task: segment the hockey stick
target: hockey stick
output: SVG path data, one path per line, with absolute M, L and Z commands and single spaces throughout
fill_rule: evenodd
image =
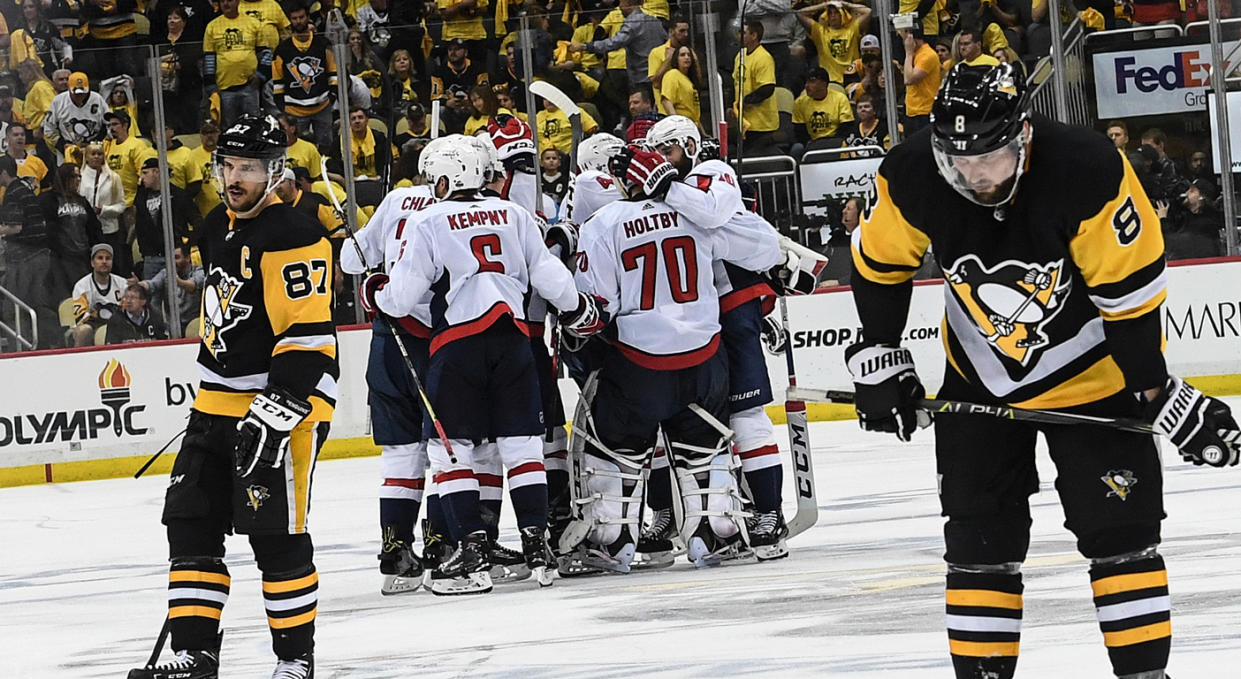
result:
M 535 81 L 530 84 L 530 92 L 547 100 L 565 113 L 570 122 L 573 140 L 571 148 L 569 168 L 576 168 L 577 147 L 583 136 L 583 129 L 581 121 L 581 109 L 575 102 L 562 91 L 547 81 Z
M 185 434 L 187 430 L 183 430 L 170 439 L 160 450 L 147 460 L 137 471 L 134 476 L 135 479 L 140 478 L 155 461 L 180 437 Z
M 431 140 L 439 137 L 440 131 L 441 105 L 440 100 L 436 99 L 431 102 L 431 126 L 429 131 Z
M 376 314 L 384 323 L 393 334 L 394 341 L 417 390 L 421 400 L 427 412 L 452 464 L 458 464 L 448 437 L 429 399 L 406 347 L 393 320 L 386 314 L 377 309 Z M 355 235 L 346 218 L 345 227 L 347 234 L 347 239 L 351 242 L 358 257 L 364 268 L 369 271 L 370 267 L 362 250 L 356 239 Z M 328 192 L 331 197 L 331 202 L 338 211 L 342 210 L 339 201 L 329 185 Z M 324 176 L 326 177 L 326 159 L 322 159 Z
M 818 509 L 810 444 L 805 400 L 798 395 L 791 336 L 788 319 L 787 304 L 785 297 L 781 296 L 779 300 L 782 330 L 785 337 L 785 353 L 788 375 L 788 387 L 786 391 L 785 410 L 793 465 L 794 485 L 797 492 L 797 512 L 787 524 L 790 537 L 796 536 L 813 526 L 817 521 Z
M 996 405 L 938 399 L 921 399 L 918 404 L 920 408 L 935 413 L 978 415 L 1011 420 L 1045 424 L 1090 425 L 1105 426 L 1127 432 L 1147 434 L 1155 433 L 1151 424 L 1134 418 L 1117 418 L 1017 408 L 1005 405 Z M 854 402 L 854 392 L 791 387 L 790 396 L 810 401 L 819 402 L 849 404 Z

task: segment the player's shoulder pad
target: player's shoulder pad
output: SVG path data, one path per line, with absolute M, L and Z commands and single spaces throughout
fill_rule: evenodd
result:
M 893 203 L 908 218 L 912 211 L 916 213 L 922 210 L 923 201 L 932 200 L 937 193 L 929 188 L 940 186 L 951 191 L 939 174 L 932 151 L 930 127 L 914 132 L 903 142 L 892 147 L 882 160 L 878 172 L 886 181 L 888 193 Z
M 1115 200 L 1121 191 L 1125 173 L 1123 157 L 1108 138 L 1088 128 L 1066 125 L 1035 113 L 1032 117 L 1034 131 L 1029 163 L 1030 179 L 1038 178 L 1037 186 L 1055 196 L 1073 196 L 1072 200 L 1061 201 L 1071 220 L 1079 222 L 1098 214 L 1108 202 Z
M 310 215 L 287 204 L 279 203 L 266 207 L 256 219 L 263 221 L 259 225 L 262 231 L 255 245 L 263 251 L 278 251 L 308 246 L 328 238 L 321 223 Z

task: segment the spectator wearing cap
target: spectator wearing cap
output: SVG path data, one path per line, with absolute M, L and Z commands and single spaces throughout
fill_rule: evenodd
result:
M 570 43 L 569 49 L 573 52 L 586 51 L 596 55 L 606 55 L 616 50 L 623 49 L 625 56 L 625 66 L 630 90 L 640 84 L 650 83 L 649 56 L 652 51 L 668 40 L 668 34 L 661 20 L 643 10 L 642 0 L 619 0 L 619 11 L 625 17 L 618 31 L 610 37 L 585 43 Z
M 472 111 L 469 96 L 470 91 L 477 85 L 489 85 L 489 77 L 482 65 L 468 57 L 467 42 L 460 38 L 454 38 L 446 45 L 446 59 L 443 65 L 433 70 L 431 81 L 430 96 L 432 100 L 440 100 L 444 107 L 441 113 L 441 120 L 449 133 L 461 133 Z
M 105 161 L 105 153 L 101 142 L 91 142 L 85 146 L 79 191 L 100 221 L 103 242 L 110 244 L 114 248 L 113 252 L 124 252 L 126 232 L 120 226 L 125 207 L 124 189 L 119 175 L 108 167 Z M 109 271 L 113 266 L 112 255 L 109 254 Z M 128 269 L 128 266 L 118 268 Z
M 174 186 L 184 190 L 192 197 L 199 192 L 204 178 L 202 173 L 203 169 L 195 160 L 191 150 L 182 143 L 175 135 L 175 131 L 171 123 L 166 123 L 164 131 L 167 150 L 167 158 L 169 173 L 169 179 Z
M 744 140 L 747 151 L 756 156 L 774 150 L 774 133 L 779 129 L 779 116 L 774 93 L 777 81 L 774 61 L 762 44 L 764 25 L 756 20 L 747 20 L 742 33 L 745 62 L 742 68 L 740 51 L 734 61 L 733 74 L 734 91 L 737 99 L 732 110 L 736 128 Z M 735 119 L 740 108 L 740 120 Z
M 321 149 L 331 148 L 333 136 L 333 109 L 338 83 L 337 66 L 331 44 L 324 36 L 314 34 L 311 28 L 308 9 L 303 5 L 297 5 L 290 11 L 291 35 L 278 44 L 272 63 L 273 94 L 278 107 L 294 122 L 299 133 L 310 136 Z
M 798 144 L 806 150 L 840 147 L 841 141 L 837 136 L 841 126 L 854 120 L 853 111 L 845 94 L 829 86 L 830 77 L 826 69 L 819 67 L 809 72 L 804 93 L 796 99 L 792 119 Z M 794 157 L 800 157 L 800 152 L 796 147 L 793 152 Z
M 5 135 L 5 154 L 13 159 L 16 164 L 18 176 L 28 177 L 36 194 L 41 193 L 44 189 L 51 188 L 52 180 L 47 164 L 38 156 L 28 152 L 27 145 L 27 127 L 21 123 L 12 123 L 7 127 Z
M 150 293 L 140 282 L 130 282 L 122 296 L 121 311 L 112 315 L 107 324 L 105 335 L 107 344 L 118 344 L 168 339 L 167 325 L 160 314 L 149 305 Z
M 87 143 L 103 140 L 107 130 L 104 118 L 107 109 L 106 103 L 100 94 L 91 90 L 88 77 L 84 73 L 75 72 L 68 76 L 68 90 L 57 94 L 52 100 L 48 114 L 43 123 L 43 136 L 48 143 L 53 145 L 67 158 L 72 160 Z
M 75 326 L 70 330 L 73 346 L 93 346 L 96 329 L 105 325 L 113 315 L 120 312 L 120 307 L 127 284 L 124 278 L 113 273 L 114 249 L 110 244 L 102 243 L 91 247 L 90 262 L 91 272 L 76 282 L 71 293 Z
M 405 110 L 405 129 L 394 137 L 393 143 L 399 155 L 404 156 L 411 142 L 430 139 L 430 126 L 425 110 L 418 102 L 411 102 Z
M 199 192 L 193 196 L 195 202 L 201 215 L 205 216 L 221 202 L 219 185 L 214 172 L 214 163 L 213 154 L 216 148 L 220 131 L 219 126 L 213 121 L 208 119 L 199 128 L 200 145 L 190 149 L 190 156 L 193 162 L 201 169 L 203 180 Z
M 191 255 L 191 245 L 181 244 L 174 250 L 174 262 L 176 293 L 176 301 L 183 335 L 186 326 L 200 315 L 202 291 L 205 286 L 206 275 L 204 267 L 193 263 Z M 151 298 L 157 305 L 167 309 L 164 298 L 167 294 L 166 282 L 168 274 L 166 268 L 162 268 L 150 279 L 137 282 L 150 293 Z
M 278 41 L 278 36 L 272 27 L 251 16 L 239 12 L 239 0 L 219 0 L 221 14 L 207 25 L 203 43 L 204 63 L 203 75 L 207 94 L 219 92 L 221 124 L 226 130 L 242 113 L 259 111 L 259 88 L 270 73 L 272 52 Z
M 688 18 L 679 17 L 670 23 L 667 41 L 651 50 L 648 56 L 648 69 L 654 102 L 662 102 L 661 88 L 664 76 L 670 71 L 677 68 L 677 53 L 682 46 L 692 46 L 690 42 L 690 27 Z
M 48 230 L 32 186 L 21 176 L 11 155 L 0 155 L 0 187 L 4 192 L 3 201 L 0 205 L 0 235 L 5 238 L 4 260 L 5 268 L 1 284 L 13 295 L 35 309 L 38 321 L 38 331 L 41 349 L 54 345 L 53 339 L 59 334 L 56 307 L 60 300 L 51 300 L 51 252 Z
M 800 10 L 796 16 L 806 30 L 807 34 L 817 51 L 819 67 L 826 70 L 831 81 L 844 84 L 846 71 L 860 58 L 861 34 L 867 30 L 872 10 L 864 5 L 843 2 L 839 0 L 832 0 L 826 4 L 826 23 L 812 18 L 813 7 Z
M 859 55 L 845 71 L 844 76 L 845 85 L 861 81 L 865 74 L 864 65 L 868 56 L 872 56 L 880 65 L 880 71 L 883 62 L 879 61 L 882 54 L 881 46 L 878 37 L 872 34 L 862 35 L 859 42 Z M 901 67 L 897 60 L 892 60 L 899 73 Z
M 136 191 L 134 203 L 135 223 L 135 236 L 142 259 L 142 279 L 149 279 L 166 266 L 166 256 L 163 217 L 163 189 L 158 158 L 152 155 L 146 158 L 141 167 L 141 179 Z M 171 208 L 174 247 L 192 234 L 201 219 L 190 195 L 183 189 L 169 184 L 169 201 Z
M 286 136 L 287 143 L 286 156 L 286 166 L 293 168 L 301 167 L 307 169 L 311 177 L 318 178 L 322 172 L 322 157 L 320 151 L 315 145 L 300 137 L 298 128 L 295 118 L 283 113 L 276 116 Z
M 45 192 L 38 198 L 49 233 L 49 240 L 53 256 L 52 279 L 53 299 L 58 300 L 69 296 L 75 283 L 84 275 L 89 273 L 89 253 L 92 246 L 104 241 L 98 216 L 80 192 L 82 170 L 75 164 L 67 163 L 57 168 L 54 175 L 53 189 Z
M 904 131 L 907 136 L 929 125 L 930 112 L 941 82 L 939 57 L 935 50 L 929 45 L 921 33 L 919 25 L 915 25 L 914 29 L 897 31 L 904 43 L 905 57 L 903 72 L 905 87 L 905 112 Z
M 488 35 L 483 22 L 490 0 L 436 0 L 436 5 L 443 20 L 441 40 L 451 45 L 457 42 L 468 50 L 471 60 L 482 68 L 486 59 L 486 43 Z M 432 98 L 436 97 L 433 89 Z
M 123 110 L 105 113 L 111 140 L 105 142 L 105 153 L 108 166 L 120 176 L 125 194 L 127 206 L 132 206 L 139 181 L 140 170 L 147 154 L 151 151 L 147 141 L 130 133 L 131 120 L 129 114 Z

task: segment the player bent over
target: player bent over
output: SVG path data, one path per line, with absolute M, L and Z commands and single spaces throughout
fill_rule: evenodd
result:
M 1159 220 L 1128 161 L 1097 134 L 1032 114 L 1023 78 L 1008 65 L 975 68 L 961 63 L 949 72 L 934 104 L 931 128 L 915 134 L 885 157 L 859 229 L 853 233 L 854 296 L 866 339 L 845 354 L 856 385 L 856 406 L 862 427 L 908 439 L 917 419 L 915 400 L 924 395 L 908 350 L 898 346 L 910 303 L 911 279 L 929 246 L 945 275 L 947 364 L 941 398 L 1113 417 L 1144 417 L 1190 461 L 1220 466 L 1238 462 L 1237 426 L 1227 406 L 1166 372 L 1160 321 L 1166 292 L 1164 252 Z M 1030 540 L 1029 496 L 1039 489 L 1034 456 L 1036 434 L 1043 434 L 1057 472 L 1056 489 L 1079 551 L 1090 560 L 1089 576 L 1099 623 L 1115 675 L 1127 679 L 1162 679 L 1172 645 L 1168 577 L 1161 555 L 1162 468 L 1155 438 L 1097 425 L 1040 425 L 979 417 L 944 415 L 935 419 L 936 452 L 948 568 L 946 597 L 949 646 L 957 678 L 1012 678 L 1017 662 L 1023 605 L 1021 568 Z
M 427 459 L 423 427 L 424 415 L 420 396 L 396 342 L 401 342 L 419 374 L 425 374 L 428 358 L 430 315 L 430 297 L 415 307 L 412 315 L 387 321 L 376 317 L 372 324 L 372 337 L 366 373 L 374 442 L 381 447 L 380 467 L 383 478 L 379 493 L 381 538 L 380 571 L 384 578 L 380 593 L 390 595 L 417 591 L 422 581 L 424 562 L 413 550 L 414 530 L 425 490 Z M 353 235 L 341 250 L 341 269 L 348 274 L 365 274 L 368 265 L 387 271 L 397 259 L 404 240 L 405 225 L 411 215 L 435 201 L 425 184 L 391 190 L 376 209 L 366 228 Z
M 548 251 L 531 216 L 513 202 L 476 195 L 483 184 L 483 161 L 466 138 L 453 134 L 451 143 L 422 153 L 419 167 L 439 200 L 406 224 L 408 242 L 390 275 L 372 274 L 362 286 L 365 305 L 393 316 L 406 316 L 427 291 L 433 292 L 430 358 L 426 382 L 429 397 L 449 440 L 445 442 L 429 432 L 428 457 L 457 550 L 432 575 L 432 591 L 439 594 L 483 593 L 491 589 L 486 531 L 479 512 L 478 484 L 472 464 L 474 446 L 486 439 L 493 439 L 509 472 L 511 494 L 528 566 L 543 585 L 550 584 L 553 562 L 545 540 L 547 493 L 542 453 L 539 386 L 525 326 L 523 298 L 533 290 L 558 308 L 570 310 L 565 322 L 593 324 L 598 315 L 591 299 L 577 292 L 571 274 Z
M 244 115 L 220 137 L 213 164 L 224 201 L 204 220 L 199 243 L 208 273 L 204 292 L 202 345 L 198 357 L 201 379 L 182 447 L 174 464 L 164 506 L 170 556 L 168 619 L 175 658 L 161 665 L 130 671 L 129 679 L 207 679 L 219 675 L 219 618 L 229 595 L 230 577 L 224 562 L 224 536 L 232 530 L 247 535 L 262 576 L 263 598 L 278 664 L 273 677 L 312 677 L 318 581 L 307 523 L 312 475 L 318 451 L 326 438 L 337 392 L 336 336 L 331 319 L 332 249 L 319 223 L 283 203 L 272 193 L 284 167 L 284 132 L 272 116 Z

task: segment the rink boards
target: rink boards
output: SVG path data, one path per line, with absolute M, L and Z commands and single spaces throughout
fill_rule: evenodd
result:
M 198 382 L 195 341 L 187 340 L 8 356 L 0 360 L 4 388 L 0 403 L 0 487 L 51 482 L 116 477 L 130 474 L 183 429 Z M 1168 268 L 1169 294 L 1163 311 L 1169 369 L 1211 394 L 1241 394 L 1241 259 L 1204 260 Z M 843 363 L 843 349 L 858 338 L 858 321 L 848 289 L 835 289 L 788 300 L 790 328 L 799 384 L 818 388 L 850 390 L 852 385 Z M 364 376 L 370 338 L 368 327 L 340 331 L 338 352 L 341 362 L 340 397 L 323 458 L 361 456 L 379 452 L 371 442 Z M 927 281 L 915 286 L 905 337 L 930 393 L 937 390 L 943 373 L 943 286 L 941 281 Z M 784 356 L 766 355 L 777 403 L 782 402 L 787 376 Z M 851 407 L 812 404 L 811 420 L 839 419 L 852 416 Z M 567 413 L 572 413 L 577 391 L 570 380 L 561 380 Z M 166 472 L 174 456 L 165 454 L 148 473 Z M 769 407 L 774 420 L 783 422 L 783 407 Z

